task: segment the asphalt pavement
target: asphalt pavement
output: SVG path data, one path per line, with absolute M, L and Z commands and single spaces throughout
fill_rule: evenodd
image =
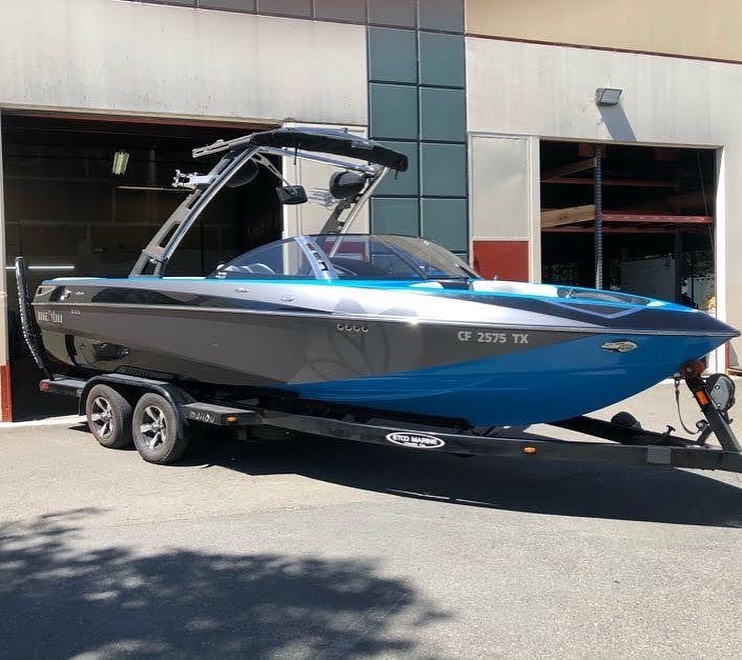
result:
M 194 443 L 183 461 L 170 467 L 148 465 L 132 450 L 106 450 L 75 419 L 52 425 L 3 426 L 0 435 L 0 658 L 206 657 L 294 658 L 735 657 L 742 656 L 742 475 L 581 463 L 475 459 L 278 434 L 257 443 L 240 443 L 215 433 Z M 671 386 L 662 385 L 602 415 L 624 407 L 658 431 L 676 420 Z M 696 420 L 687 394 L 682 405 L 690 423 Z

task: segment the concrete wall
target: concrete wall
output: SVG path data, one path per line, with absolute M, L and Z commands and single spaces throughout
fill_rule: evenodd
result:
M 573 140 L 713 147 L 722 150 L 716 208 L 718 310 L 721 317 L 738 327 L 742 326 L 742 266 L 735 249 L 742 243 L 742 188 L 726 184 L 731 174 L 742 170 L 742 65 L 551 46 L 469 37 L 467 41 L 468 127 L 472 132 Z M 620 106 L 608 108 L 597 108 L 594 98 L 597 87 L 617 87 L 624 90 Z M 492 223 L 507 222 L 507 216 L 498 216 L 494 206 L 489 209 L 478 204 L 473 222 L 478 228 L 488 221 L 480 216 L 489 213 Z M 531 155 L 522 162 L 534 178 L 539 176 Z M 509 236 L 510 228 L 495 226 L 489 234 Z M 531 217 L 531 227 L 539 227 L 537 217 Z M 477 177 L 475 160 L 473 178 Z
M 0 2 L 0 106 L 13 106 L 76 109 L 91 111 L 236 119 L 277 124 L 289 117 L 301 121 L 367 125 L 365 27 L 109 0 L 28 0 L 19 2 Z
M 732 0 L 467 0 L 466 26 L 468 33 L 516 39 L 680 55 L 692 57 L 742 61 L 742 41 L 739 36 L 742 19 L 742 3 Z

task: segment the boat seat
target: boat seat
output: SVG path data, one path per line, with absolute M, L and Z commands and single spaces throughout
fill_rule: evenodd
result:
M 338 273 L 341 278 L 346 277 L 352 277 L 376 279 L 385 276 L 385 271 L 361 259 L 338 257 L 332 257 L 331 264 L 341 272 Z
M 248 271 L 255 274 L 276 275 L 275 271 L 267 265 L 260 263 L 255 263 L 247 265 Z

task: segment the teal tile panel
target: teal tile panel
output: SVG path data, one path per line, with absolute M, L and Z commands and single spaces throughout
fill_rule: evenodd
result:
M 320 19 L 366 22 L 366 4 L 365 0 L 315 0 L 315 18 Z
M 466 138 L 465 95 L 464 90 L 456 90 L 421 87 L 419 92 L 420 102 L 420 137 L 424 140 L 459 141 L 464 142 Z
M 416 19 L 415 0 L 369 0 L 368 10 L 369 14 L 369 23 L 376 24 L 392 25 L 412 28 L 416 26 Z
M 372 231 L 376 233 L 389 233 L 419 236 L 419 206 L 417 198 L 390 198 L 376 197 L 371 200 L 371 223 Z
M 426 29 L 445 30 L 459 32 L 464 32 L 464 0 L 418 0 L 418 24 L 421 29 Z
M 465 87 L 465 48 L 463 36 L 424 32 L 419 32 L 419 59 L 420 83 L 426 85 L 458 86 Z
M 379 83 L 369 83 L 369 124 L 370 137 L 381 140 L 388 139 L 414 140 L 417 136 L 418 109 L 417 104 L 418 98 L 416 86 L 406 85 L 395 85 Z
M 376 194 L 380 196 L 417 196 L 419 192 L 418 142 L 387 142 L 386 146 L 401 152 L 408 156 L 409 164 L 408 171 L 397 173 L 390 171 L 376 190 Z
M 421 189 L 423 196 L 457 197 L 465 197 L 467 193 L 467 153 L 466 146 L 462 144 L 450 144 L 420 143 L 420 167 Z
M 468 250 L 468 236 L 467 201 L 463 199 L 423 199 L 421 203 L 422 209 L 422 235 L 444 246 L 453 251 L 464 252 Z
M 384 81 L 408 83 L 417 83 L 417 54 L 416 35 L 415 31 L 373 27 L 368 30 L 368 73 L 370 81 Z

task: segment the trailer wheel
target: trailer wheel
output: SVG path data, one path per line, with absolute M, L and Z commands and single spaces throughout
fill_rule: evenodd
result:
M 182 456 L 188 444 L 188 437 L 178 434 L 178 424 L 176 412 L 172 404 L 159 394 L 151 393 L 146 393 L 139 400 L 134 410 L 132 422 L 132 427 L 134 443 L 141 457 L 146 461 L 158 464 L 167 464 L 173 462 Z
M 121 449 L 128 447 L 132 442 L 131 426 L 132 408 L 128 401 L 114 389 L 106 385 L 99 384 L 92 387 L 87 395 L 85 408 L 88 426 L 92 434 L 101 445 L 108 448 Z

